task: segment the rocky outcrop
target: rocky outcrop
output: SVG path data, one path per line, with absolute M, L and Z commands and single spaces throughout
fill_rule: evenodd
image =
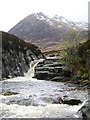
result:
M 38 48 L 39 47 L 35 46 L 32 44 L 26 42 L 11 34 L 5 33 L 6 32 L 2 32 L 2 79 L 7 78 L 9 78 L 19 76 L 24 76 L 24 73 L 28 71 L 30 62 L 36 59 L 44 58 L 43 54 L 41 52 Z
M 47 59 L 42 62 L 39 63 L 35 68 L 35 72 L 34 77 L 38 79 L 46 80 L 57 81 L 65 81 L 70 78 L 72 74 L 70 70 L 66 67 L 65 68 L 64 64 L 59 62 L 59 59 L 54 58 L 52 59 Z
M 90 100 L 87 100 L 85 104 L 82 106 L 78 112 L 78 113 L 82 118 L 83 116 L 83 120 L 89 120 L 90 118 Z
M 74 105 L 78 105 L 82 103 L 82 101 L 76 98 L 72 98 L 68 96 L 64 96 L 62 97 L 58 97 L 57 100 L 54 101 L 53 104 L 61 104 Z

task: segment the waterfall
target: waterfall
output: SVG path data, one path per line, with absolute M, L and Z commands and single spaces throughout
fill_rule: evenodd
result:
M 30 66 L 29 64 L 30 68 L 27 73 L 23 74 L 26 76 L 24 77 L 28 77 L 32 78 L 34 76 L 35 68 L 39 62 L 43 62 L 44 60 L 45 59 L 41 59 L 37 60 L 31 61 Z

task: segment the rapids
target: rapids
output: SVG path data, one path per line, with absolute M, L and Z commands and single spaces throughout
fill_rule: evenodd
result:
M 18 77 L 10 79 L 7 79 L 3 81 L 0 81 L 0 117 L 3 118 L 77 118 L 81 117 L 77 114 L 78 111 L 83 105 L 88 98 L 88 91 L 86 90 L 78 90 L 76 86 L 72 84 L 68 84 L 60 82 L 55 82 L 42 80 L 38 80 L 34 78 L 32 78 L 34 74 L 34 69 L 37 64 L 41 61 L 43 61 L 44 60 L 40 60 L 38 61 L 34 61 L 32 64 L 32 61 L 30 65 L 30 69 L 25 75 L 25 77 Z M 67 96 L 71 98 L 80 99 L 82 102 L 83 103 L 78 105 L 74 105 L 60 104 L 58 100 L 58 99 L 63 96 Z M 8 91 L 19 93 L 15 95 L 4 95 L 1 93 L 4 93 Z

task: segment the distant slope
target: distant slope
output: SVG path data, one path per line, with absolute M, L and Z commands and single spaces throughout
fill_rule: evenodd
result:
M 1 32 L 2 34 L 2 78 L 7 78 L 19 76 L 24 76 L 24 73 L 27 72 L 28 68 L 29 70 L 29 66 L 30 62 L 36 59 L 42 58 L 44 57 L 40 50 L 38 49 L 39 48 L 30 43 L 26 43 L 26 42 L 11 34 L 5 33 L 6 32 Z
M 19 22 L 19 23 L 9 30 L 9 33 L 11 33 L 21 38 L 22 38 L 27 41 L 31 41 L 30 42 L 35 44 L 38 45 L 41 50 L 45 51 L 47 48 L 55 46 L 59 44 L 59 43 L 68 32 L 69 30 L 80 31 L 80 32 L 83 31 L 87 30 L 87 23 L 81 22 L 76 22 L 70 21 L 65 18 L 61 16 L 57 16 L 57 15 L 52 18 L 40 12 L 41 13 L 35 13 L 28 16 Z

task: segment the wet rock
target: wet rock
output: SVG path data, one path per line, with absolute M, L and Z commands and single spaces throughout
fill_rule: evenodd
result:
M 81 100 L 76 99 L 74 98 L 70 98 L 66 96 L 64 97 L 61 98 L 61 96 L 59 100 L 60 102 L 61 103 L 71 105 L 79 105 L 81 102 L 82 104 Z
M 83 120 L 89 120 L 90 118 L 90 100 L 87 100 L 85 104 L 82 106 L 78 112 L 78 113 L 82 118 L 83 116 Z
M 29 68 L 29 63 L 30 65 L 31 61 L 42 58 L 45 58 L 41 52 L 38 48 L 39 47 L 34 46 L 33 44 L 29 43 L 26 42 L 11 34 L 10 34 L 3 32 L 2 33 L 2 77 L 3 79 L 7 78 L 11 78 L 19 76 L 24 76 L 24 73 L 28 71 L 30 67 Z
M 69 80 L 69 78 L 62 76 L 57 76 L 55 77 L 49 80 L 51 80 L 51 81 L 64 82 L 68 80 Z
M 43 72 L 41 71 L 46 71 L 54 73 L 62 73 L 62 69 L 64 68 L 60 67 L 47 67 L 43 66 L 45 67 L 37 67 L 35 68 L 35 72 L 41 72 L 39 71 Z
M 36 72 L 34 75 L 35 78 L 43 80 L 48 80 L 49 79 L 48 76 L 48 72 Z
M 46 66 L 44 67 L 59 67 L 63 66 L 63 64 L 58 62 L 54 62 L 54 65 L 53 62 L 49 64 L 44 65 Z
M 20 100 L 17 100 L 16 104 L 17 103 L 19 105 L 27 105 L 25 106 L 33 105 L 33 104 L 31 99 L 24 99 Z
M 19 94 L 17 92 L 8 91 L 0 93 L 5 96 L 9 96 Z
M 53 103 L 53 98 L 49 97 L 45 97 L 43 98 L 44 102 L 49 103 Z
M 35 67 L 35 72 L 34 77 L 38 79 L 41 79 L 55 81 L 62 81 L 60 80 L 64 81 L 71 77 L 71 73 L 72 75 L 71 71 L 64 66 L 63 67 L 60 62 L 60 65 L 58 62 L 56 65 L 56 62 L 51 64 L 50 63 L 48 64 L 42 64 L 44 65 L 40 64 L 40 65 Z
M 47 71 L 42 71 L 40 72 L 36 72 L 34 75 L 35 78 L 43 80 L 49 80 L 55 77 L 57 75 L 55 73 L 51 73 Z

